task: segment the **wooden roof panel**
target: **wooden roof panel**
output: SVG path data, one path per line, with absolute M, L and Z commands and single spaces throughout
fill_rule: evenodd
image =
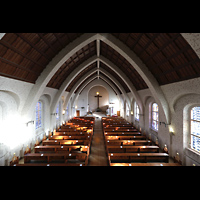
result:
M 47 87 L 52 87 L 58 89 L 59 89 L 62 84 L 64 81 L 73 70 L 77 67 L 83 62 L 92 56 L 96 54 L 96 42 L 94 41 L 85 46 L 70 57 L 57 71 L 51 79 L 47 85 Z M 85 56 L 80 56 L 78 55 L 82 54 Z M 55 83 L 56 81 L 56 85 Z
M 6 63 L 7 69 L 5 74 L 5 69 L 2 69 L 4 65 L 0 66 L 0 75 L 21 80 L 25 81 L 35 83 L 35 82 L 40 74 L 45 68 L 46 66 L 53 58 L 58 52 L 68 44 L 81 35 L 82 34 L 76 33 L 69 33 L 71 34 L 63 33 L 21 33 L 7 33 L 0 41 L 0 59 L 1 63 Z M 33 76 L 27 75 L 27 79 L 23 79 L 28 69 L 28 72 L 33 74 Z M 11 70 L 13 67 L 15 70 Z M 16 69 L 16 74 L 14 72 Z M 23 72 L 24 69 L 24 74 Z
M 126 92 L 126 93 L 131 91 L 129 89 L 128 87 L 125 83 L 112 69 L 106 65 L 104 63 L 100 62 L 100 68 L 103 68 L 104 69 L 108 72 L 115 77 L 122 86 Z M 111 79 L 108 75 L 106 76 L 110 79 Z
M 101 50 L 100 48 L 101 55 L 102 55 L 108 59 L 121 69 L 123 71 L 133 84 L 137 90 L 143 89 L 147 88 L 147 86 L 143 79 L 141 77 L 131 64 L 122 56 L 112 48 L 108 45 L 102 41 L 101 40 L 100 46 Z M 137 84 L 135 80 L 138 79 L 141 83 L 142 84 Z M 132 77 L 130 71 L 135 74 L 135 78 Z M 141 85 L 143 86 L 142 88 L 140 87 Z M 126 70 L 129 69 L 129 71 Z M 120 63 L 119 61 L 120 59 Z
M 111 34 L 122 42 L 136 54 L 147 67 L 157 80 L 160 85 L 168 84 L 173 82 L 186 80 L 191 78 L 200 77 L 200 60 L 194 51 L 180 33 L 113 33 Z M 51 60 L 65 47 L 80 36 L 83 33 L 7 33 L 0 41 L 0 75 L 28 82 L 34 83 Z M 95 40 L 78 51 L 62 65 L 54 75 L 47 85 L 47 86 L 59 89 L 62 84 L 71 72 L 83 62 L 92 56 L 97 54 L 96 46 L 96 42 Z M 106 57 L 123 71 L 133 84 L 137 90 L 148 88 L 144 81 L 132 65 L 121 55 L 114 49 L 102 41 L 100 43 L 100 54 Z M 115 76 L 117 75 L 112 72 Z
M 158 81 L 159 84 L 161 85 L 179 81 L 186 80 L 192 77 L 200 77 L 199 70 L 195 70 L 199 65 L 200 61 L 196 54 L 187 42 L 182 36 L 181 34 L 177 33 L 145 33 L 135 38 L 135 45 L 133 49 L 133 41 L 130 42 L 126 39 L 135 33 L 131 34 L 127 33 L 120 37 L 121 34 L 118 35 L 114 34 L 114 36 L 121 40 L 124 43 L 138 55 L 138 56 L 146 65 Z

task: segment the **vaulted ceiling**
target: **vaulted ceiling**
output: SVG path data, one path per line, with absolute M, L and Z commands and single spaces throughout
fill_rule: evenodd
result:
M 123 43 L 137 55 L 156 79 L 159 85 L 163 85 L 193 78 L 200 77 L 200 60 L 194 51 L 180 33 L 111 33 L 115 38 Z M 35 83 L 38 78 L 46 67 L 59 52 L 65 47 L 82 35 L 82 33 L 7 33 L 0 41 L 0 75 L 3 76 L 31 83 Z M 91 42 L 75 53 L 67 60 L 62 65 L 52 77 L 46 86 L 52 88 L 59 89 L 68 76 L 81 64 L 88 59 L 98 54 L 98 49 L 97 40 Z M 135 69 L 125 58 L 109 45 L 102 41 L 100 41 L 99 48 L 100 56 L 104 57 L 110 61 L 122 71 L 131 82 L 137 91 L 148 88 L 147 84 Z M 98 68 L 103 69 L 113 76 L 120 84 L 126 92 L 130 92 L 130 88 L 126 84 L 122 78 L 112 69 L 107 65 L 100 61 L 98 66 L 97 61 L 95 61 L 79 73 L 70 83 L 66 89 L 69 93 L 73 87 L 80 78 L 93 69 L 95 71 L 90 77 L 95 74 L 103 80 L 103 77 L 108 78 L 118 89 L 120 93 L 122 93 L 121 89 L 117 85 L 107 74 L 101 72 L 97 73 Z M 77 88 L 74 92 L 78 90 Z

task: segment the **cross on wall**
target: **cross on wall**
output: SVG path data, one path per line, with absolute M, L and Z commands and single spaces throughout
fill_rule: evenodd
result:
M 98 105 L 97 109 L 101 109 L 99 107 L 99 98 L 103 97 L 99 95 L 99 92 L 95 93 L 98 95 L 94 96 L 95 97 L 97 98 L 97 105 Z

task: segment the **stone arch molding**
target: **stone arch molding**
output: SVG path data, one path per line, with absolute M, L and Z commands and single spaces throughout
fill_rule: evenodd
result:
M 190 110 L 192 107 L 200 105 L 200 94 L 193 93 L 189 93 L 182 96 L 177 100 L 175 105 L 174 106 L 175 114 L 173 117 L 173 123 L 176 124 L 176 129 L 178 130 L 174 130 L 177 132 L 176 139 L 177 143 L 174 144 L 176 144 L 180 143 L 181 144 L 177 147 L 177 151 L 181 152 L 183 150 L 187 147 L 189 147 L 190 140 L 189 127 L 190 129 L 189 122 L 189 116 Z
M 26 102 L 24 106 L 22 111 L 22 115 L 30 115 L 30 111 L 33 110 L 36 103 L 38 99 L 42 94 L 46 86 L 51 78 L 67 59 L 68 59 L 75 53 L 89 43 L 95 40 L 99 40 L 103 41 L 107 44 L 113 48 L 125 58 L 128 62 L 134 66 L 134 67 L 144 80 L 147 84 L 152 94 L 163 109 L 167 123 L 170 123 L 170 112 L 168 103 L 158 83 L 155 78 L 150 72 L 144 63 L 140 60 L 136 54 L 132 51 L 124 44 L 116 38 L 110 34 L 104 34 L 86 33 L 81 36 L 68 45 L 59 52 L 46 67 L 37 80 L 35 84 L 32 88 L 29 94 Z M 60 95 L 60 91 L 56 94 L 56 100 Z M 55 105 L 57 102 L 52 103 Z
M 94 77 L 96 76 L 92 77 L 88 80 L 85 82 L 87 83 L 85 83 L 80 87 L 78 92 L 76 93 L 72 99 L 72 102 L 75 102 L 78 97 L 80 91 L 89 83 L 95 78 L 97 77 Z M 123 100 L 120 94 L 120 92 L 119 94 L 116 87 L 115 89 L 115 86 L 105 77 L 101 77 L 105 83 L 106 85 L 107 83 L 107 82 L 112 86 L 117 93 L 117 96 L 120 101 L 123 102 Z M 109 84 L 108 87 L 110 87 Z
M 3 109 L 3 119 L 5 120 L 9 120 L 11 116 L 16 116 L 18 113 L 18 107 L 19 103 L 18 100 L 17 95 L 11 92 L 7 91 L 0 90 L 0 103 Z
M 196 104 L 200 104 L 200 94 L 194 93 L 187 93 L 189 94 L 185 94 L 181 96 L 175 101 L 173 105 L 173 110 L 174 108 L 175 113 L 179 112 L 180 108 L 182 110 L 186 107 L 184 106 L 188 106 Z
M 63 83 L 60 88 L 55 97 L 51 107 L 51 112 L 55 112 L 56 106 L 63 93 L 66 89 L 72 80 L 83 70 L 94 62 L 99 61 L 101 61 L 117 73 L 127 85 L 130 89 L 133 95 L 136 99 L 141 109 L 142 110 L 143 110 L 143 106 L 140 98 L 135 88 L 131 82 L 127 79 L 125 75 L 119 68 L 102 56 L 101 57 L 93 56 L 92 56 L 77 67 L 67 78 Z M 100 68 L 99 70 L 110 77 L 114 83 L 118 85 L 119 89 L 120 87 L 125 97 L 129 101 L 127 101 L 130 105 L 130 102 L 129 98 L 120 83 L 118 83 L 117 79 L 103 69 Z M 97 69 L 93 70 L 96 71 L 96 70 Z
M 96 69 L 92 69 L 94 70 L 91 70 L 80 79 L 75 85 L 67 96 L 64 104 L 63 109 L 66 109 L 66 105 L 67 106 L 70 99 L 74 92 L 81 84 L 86 79 L 93 73 L 97 70 Z M 107 72 L 103 69 L 100 68 L 99 71 L 103 72 L 101 73 L 106 73 L 113 81 L 119 88 L 122 88 L 122 92 L 124 93 L 125 97 L 130 104 L 130 102 L 129 98 L 125 91 L 121 85 L 111 74 Z M 112 85 L 115 90 L 119 96 L 121 96 L 118 92 L 117 90 L 110 81 L 106 79 L 109 84 Z M 87 81 L 84 85 L 84 86 L 91 80 L 90 78 L 89 81 Z M 79 94 L 79 91 L 76 93 Z

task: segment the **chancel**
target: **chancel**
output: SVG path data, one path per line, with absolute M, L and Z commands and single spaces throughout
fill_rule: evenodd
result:
M 101 112 L 101 109 L 99 107 L 99 98 L 103 97 L 99 95 L 99 92 L 96 92 L 96 96 L 95 96 L 97 99 L 97 107 L 96 112 Z
M 200 166 L 200 94 L 199 90 L 200 80 L 200 33 L 195 33 L 0 33 L 0 166 L 115 166 Z

